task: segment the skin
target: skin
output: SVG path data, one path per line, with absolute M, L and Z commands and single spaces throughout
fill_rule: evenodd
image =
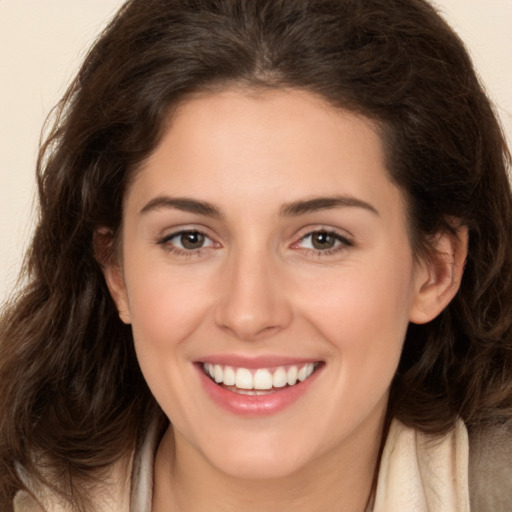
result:
M 172 423 L 159 447 L 156 459 L 153 510 L 203 511 L 215 504 L 215 510 L 260 511 L 304 510 L 363 511 L 367 503 L 377 462 L 390 384 L 397 367 L 408 322 L 428 322 L 445 307 L 457 290 L 465 253 L 465 237 L 441 234 L 435 242 L 441 256 L 418 262 L 410 247 L 403 195 L 389 178 L 380 137 L 370 120 L 331 107 L 304 91 L 258 91 L 229 90 L 193 96 L 176 109 L 160 144 L 136 176 L 125 197 L 120 262 L 105 269 L 106 279 L 123 321 L 132 325 L 139 363 L 152 392 Z M 321 371 L 300 400 L 275 414 L 247 418 L 226 411 L 211 400 L 200 385 L 196 361 L 217 354 L 288 356 L 322 361 Z M 343 198 L 342 204 L 291 213 L 289 204 L 327 197 Z M 206 235 L 201 249 L 184 249 L 179 231 L 195 229 Z M 183 198 L 209 203 L 216 211 L 188 211 L 168 199 Z M 334 232 L 329 249 L 314 247 L 312 231 Z

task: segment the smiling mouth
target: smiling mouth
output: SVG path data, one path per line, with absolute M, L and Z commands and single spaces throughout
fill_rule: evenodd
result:
M 281 366 L 274 368 L 264 368 L 252 369 L 215 364 L 205 363 L 202 364 L 203 372 L 214 382 L 221 387 L 239 394 L 250 395 L 264 395 L 295 386 L 308 379 L 317 369 L 321 363 L 319 362 L 311 362 L 306 364 Z

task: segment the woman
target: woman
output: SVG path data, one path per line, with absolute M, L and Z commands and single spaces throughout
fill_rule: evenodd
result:
M 508 510 L 510 501 L 511 311 L 511 196 L 506 174 L 508 156 L 502 133 L 463 46 L 430 5 L 421 0 L 256 0 L 193 1 L 133 0 L 126 4 L 98 40 L 61 104 L 56 123 L 39 157 L 40 218 L 27 261 L 28 286 L 3 314 L 1 341 L 1 510 L 240 510 L 427 511 Z

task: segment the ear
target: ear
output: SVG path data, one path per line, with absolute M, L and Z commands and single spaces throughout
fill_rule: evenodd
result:
M 128 297 L 122 267 L 119 256 L 115 255 L 113 234 L 111 230 L 102 226 L 95 231 L 93 244 L 96 259 L 100 265 L 108 288 L 111 296 L 114 301 L 120 318 L 126 325 L 131 323 Z
M 410 313 L 410 321 L 419 324 L 427 323 L 440 314 L 447 306 L 456 294 L 460 286 L 467 254 L 468 242 L 468 231 L 466 226 L 460 226 L 451 231 L 445 231 L 436 235 L 432 243 L 432 252 L 417 264 L 415 284 L 415 294 Z

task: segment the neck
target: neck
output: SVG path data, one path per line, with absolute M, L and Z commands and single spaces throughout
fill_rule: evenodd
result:
M 372 491 L 380 452 L 382 429 L 382 421 L 373 436 L 365 437 L 374 441 L 363 445 L 349 441 L 337 449 L 321 456 L 296 472 L 280 478 L 264 479 L 251 479 L 241 478 L 221 472 L 211 465 L 200 454 L 169 427 L 160 444 L 155 461 L 155 474 L 152 512 L 165 512 L 172 510 L 178 512 L 200 512 L 214 508 L 223 512 L 262 512 L 281 512 L 288 509 L 297 512 L 310 512 L 315 509 L 330 512 L 365 512 Z

